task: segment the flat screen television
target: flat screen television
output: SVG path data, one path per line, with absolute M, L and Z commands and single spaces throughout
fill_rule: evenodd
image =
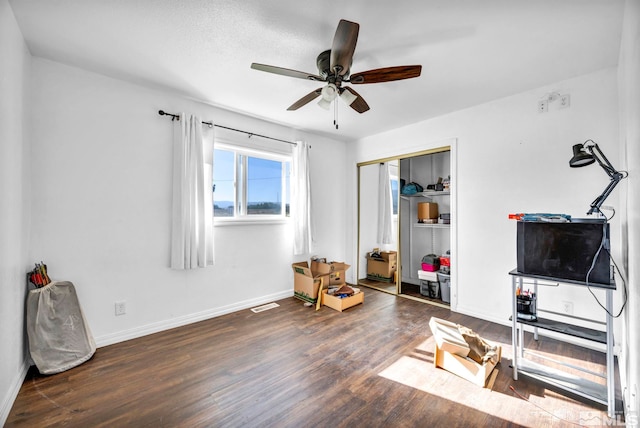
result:
M 609 224 L 603 219 L 574 219 L 566 223 L 518 221 L 517 226 L 517 271 L 521 273 L 555 278 L 561 280 L 569 280 L 610 287 L 611 279 L 609 250 Z M 597 253 L 597 259 L 587 279 L 588 272 Z M 604 233 L 604 247 L 598 252 L 603 242 Z

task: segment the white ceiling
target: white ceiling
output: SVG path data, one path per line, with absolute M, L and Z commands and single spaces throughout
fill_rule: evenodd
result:
M 326 0 L 320 1 L 288 0 L 8 0 L 32 54 L 113 77 L 175 92 L 210 104 L 345 141 L 360 138 L 618 64 L 624 0 Z M 313 102 L 295 111 L 287 111 L 287 106 L 323 84 L 252 70 L 252 61 L 317 74 L 315 59 L 320 52 L 330 48 L 340 18 L 360 23 L 358 42 L 351 69 L 352 73 L 388 66 L 421 64 L 423 74 L 417 79 L 354 86 L 372 109 L 362 115 L 339 103 L 339 131 L 333 128 L 333 111 L 323 110 Z

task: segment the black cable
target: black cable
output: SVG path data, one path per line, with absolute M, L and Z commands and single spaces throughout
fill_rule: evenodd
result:
M 601 214 L 605 217 L 606 221 L 607 222 L 608 222 L 615 217 L 616 212 L 614 208 L 612 207 L 608 207 L 604 209 L 607 209 L 613 212 L 612 213 L 611 217 L 609 217 L 607 218 L 605 214 L 599 209 L 598 210 L 600 213 Z
M 626 281 L 610 252 L 606 247 L 606 228 L 608 224 L 608 220 L 598 207 L 598 212 L 605 217 L 605 221 L 603 223 L 602 239 L 599 247 L 595 254 L 590 267 L 586 275 L 585 281 L 587 288 L 600 307 L 610 316 L 614 318 L 620 317 L 628 301 L 628 294 Z M 602 305 L 602 304 L 592 290 L 589 284 L 589 277 L 594 268 L 599 255 L 603 248 L 604 248 L 610 260 L 614 266 L 614 273 L 616 269 L 623 283 L 624 296 L 624 301 L 617 315 L 614 315 L 608 311 L 606 307 Z

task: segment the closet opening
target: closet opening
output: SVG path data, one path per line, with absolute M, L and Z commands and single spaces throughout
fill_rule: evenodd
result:
M 358 164 L 358 257 L 356 271 L 359 285 L 446 308 L 455 305 L 455 207 L 455 182 L 452 173 L 452 146 L 445 146 L 434 149 L 365 162 Z

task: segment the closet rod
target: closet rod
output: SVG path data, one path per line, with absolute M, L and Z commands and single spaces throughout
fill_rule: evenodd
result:
M 250 139 L 253 135 L 254 136 L 277 141 L 293 145 L 297 145 L 297 143 L 275 138 L 250 132 L 228 127 L 222 125 L 214 124 L 211 122 L 202 121 L 202 123 L 207 125 L 210 127 L 217 127 L 237 132 L 248 134 Z M 176 114 L 168 113 L 162 110 L 158 110 L 159 115 L 164 115 L 172 117 L 172 120 L 180 120 L 180 116 Z

